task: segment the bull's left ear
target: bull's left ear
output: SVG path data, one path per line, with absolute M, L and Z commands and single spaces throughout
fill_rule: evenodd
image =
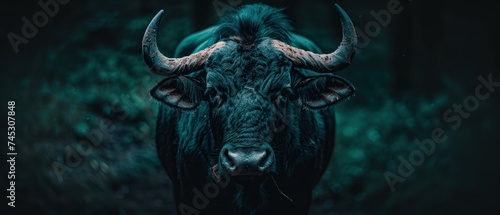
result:
M 330 75 L 323 75 L 319 76 L 315 76 L 305 77 L 296 85 L 295 90 L 298 93 L 301 103 L 308 108 L 313 109 L 319 109 L 327 107 L 344 100 L 350 96 L 355 92 L 355 89 L 350 82 L 338 76 Z
M 160 82 L 153 87 L 150 92 L 151 96 L 157 100 L 174 108 L 185 110 L 191 110 L 196 108 L 201 103 L 204 90 L 204 87 L 201 81 L 197 80 L 196 78 L 183 76 L 173 76 L 165 79 Z

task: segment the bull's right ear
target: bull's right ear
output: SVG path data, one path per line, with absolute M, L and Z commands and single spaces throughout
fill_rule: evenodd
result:
M 348 98 L 355 92 L 355 88 L 346 80 L 338 76 L 332 75 L 322 75 L 316 76 L 305 77 L 298 83 L 296 87 L 296 91 L 302 104 L 306 107 L 312 109 L 320 109 L 325 108 L 342 101 Z
M 204 91 L 204 87 L 201 81 L 191 77 L 181 76 L 173 76 L 165 79 L 160 82 L 153 87 L 150 92 L 151 96 L 157 100 L 169 106 L 180 109 L 185 110 L 191 110 L 197 108 L 201 101 Z

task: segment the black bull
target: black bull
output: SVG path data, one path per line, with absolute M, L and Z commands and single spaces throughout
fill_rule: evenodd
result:
M 169 58 L 160 53 L 156 43 L 157 27 L 164 11 L 159 12 L 150 23 L 143 38 L 143 56 L 152 72 L 167 77 L 151 89 L 151 95 L 161 102 L 157 124 L 156 139 L 158 154 L 164 168 L 173 183 L 174 196 L 179 214 L 307 214 L 311 203 L 313 188 L 325 171 L 333 152 L 335 127 L 334 111 L 330 106 L 351 96 L 355 89 L 347 80 L 331 74 L 348 66 L 354 56 L 357 39 L 353 24 L 345 12 L 337 5 L 343 28 L 343 40 L 335 52 L 321 55 L 318 48 L 309 40 L 299 35 L 291 33 L 289 22 L 280 10 L 263 5 L 247 5 L 226 16 L 218 25 L 194 34 L 183 40 L 176 50 L 175 58 Z

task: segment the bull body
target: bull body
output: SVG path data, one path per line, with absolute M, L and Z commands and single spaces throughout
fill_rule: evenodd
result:
M 218 25 L 196 33 L 183 40 L 176 50 L 174 58 L 155 58 L 164 56 L 156 50 L 156 29 L 161 13 L 153 20 L 144 37 L 143 48 L 146 62 L 155 73 L 168 76 L 151 90 L 152 96 L 161 102 L 156 129 L 156 144 L 159 158 L 173 185 L 178 214 L 307 214 L 311 203 L 313 189 L 323 174 L 330 160 L 334 146 L 335 126 L 334 110 L 331 105 L 347 98 L 355 91 L 351 84 L 340 77 L 331 75 L 318 75 L 318 71 L 324 70 L 335 71 L 344 68 L 350 61 L 354 52 L 352 48 L 346 53 L 336 51 L 335 55 L 309 55 L 321 51 L 311 41 L 299 35 L 291 33 L 288 22 L 279 10 L 263 5 L 248 5 L 229 15 Z M 338 57 L 346 56 L 341 63 L 333 62 L 328 66 L 322 60 Z M 344 43 L 347 32 L 344 26 Z M 347 34 L 354 34 L 349 27 Z M 149 34 L 154 31 L 154 37 Z

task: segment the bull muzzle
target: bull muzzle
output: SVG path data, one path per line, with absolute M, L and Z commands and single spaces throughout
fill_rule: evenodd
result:
M 252 147 L 238 147 L 226 146 L 221 150 L 220 159 L 220 163 L 224 170 L 228 172 L 232 176 L 244 176 L 248 177 L 263 176 L 272 172 L 274 168 L 275 162 L 275 156 L 273 151 L 270 146 Z

